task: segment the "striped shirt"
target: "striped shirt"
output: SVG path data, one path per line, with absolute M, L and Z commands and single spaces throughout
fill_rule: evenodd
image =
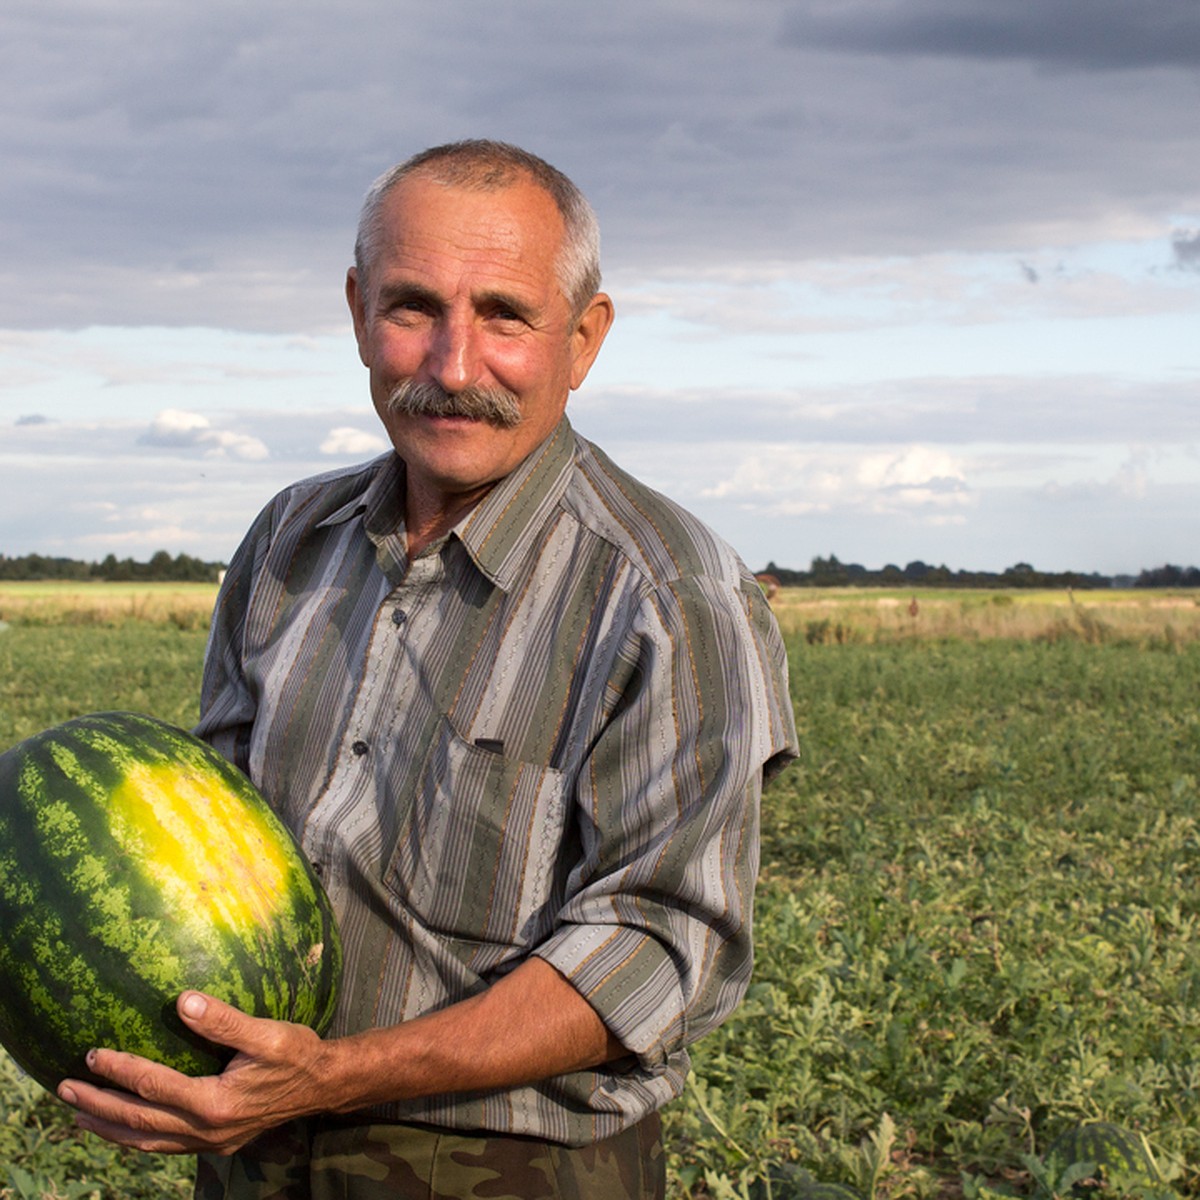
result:
M 218 602 L 206 662 L 199 733 L 247 772 L 290 826 L 323 879 L 339 920 L 347 962 L 343 993 L 331 1037 L 398 1022 L 478 992 L 534 953 L 548 961 L 579 990 L 630 1053 L 621 1063 L 502 1092 L 446 1096 L 371 1109 L 371 1115 L 583 1144 L 615 1133 L 679 1093 L 687 1070 L 686 1044 L 718 1025 L 743 994 L 751 968 L 751 904 L 758 857 L 758 802 L 762 779 L 794 754 L 795 735 L 782 641 L 760 589 L 733 552 L 693 517 L 622 472 L 563 419 L 555 432 L 439 542 L 409 562 L 403 520 L 404 465 L 395 454 L 293 485 L 262 512 L 234 557 Z

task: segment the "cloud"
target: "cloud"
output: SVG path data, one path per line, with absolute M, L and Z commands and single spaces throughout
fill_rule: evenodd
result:
M 168 409 L 156 414 L 148 430 L 138 440 L 147 445 L 176 449 L 200 449 L 208 456 L 225 456 L 247 461 L 258 461 L 269 457 L 269 451 L 265 443 L 258 438 L 230 431 L 213 429 L 207 417 L 197 413 Z
M 876 388 L 825 390 L 794 415 L 789 396 L 630 394 L 619 407 L 601 395 L 574 420 L 581 432 L 600 441 L 620 465 L 684 503 L 730 540 L 749 563 L 803 565 L 817 552 L 877 565 L 914 559 L 999 569 L 1023 558 L 1047 569 L 1138 569 L 1140 557 L 1178 560 L 1193 542 L 1200 476 L 1186 446 L 1200 446 L 1193 390 L 1185 381 L 1160 393 L 1105 388 L 1100 380 L 1059 393 L 1060 381 L 942 380 L 882 393 Z M 357 457 L 374 453 L 363 411 L 231 412 L 160 411 L 153 422 L 109 419 L 6 426 L 0 436 L 0 548 L 11 555 L 34 551 L 100 559 L 109 551 L 145 558 L 160 548 L 226 561 L 254 516 L 281 486 L 329 467 L 323 443 Z M 219 432 L 259 440 L 271 454 L 253 461 L 210 452 Z M 1138 414 L 1140 449 L 1128 449 L 1131 410 Z M 153 425 L 162 445 L 145 437 Z
M 359 202 L 369 180 L 400 157 L 434 142 L 482 134 L 524 143 L 570 173 L 594 201 L 604 229 L 605 274 L 623 315 L 587 388 L 570 403 L 576 425 L 649 480 L 694 505 L 752 557 L 802 563 L 812 551 L 870 560 L 998 560 L 1111 567 L 1145 545 L 1192 546 L 1199 476 L 1176 465 L 1170 508 L 1161 463 L 1144 470 L 1125 453 L 1132 429 L 1150 447 L 1200 445 L 1194 342 L 1200 234 L 1194 123 L 1197 8 L 1192 0 L 754 0 L 620 0 L 584 7 L 547 0 L 397 6 L 382 17 L 379 3 L 136 5 L 124 0 L 10 0 L 0 10 L 0 207 L 6 251 L 0 264 L 0 550 L 66 551 L 76 538 L 154 552 L 153 531 L 178 530 L 173 550 L 223 558 L 277 486 L 386 446 L 372 416 L 341 293 Z M 1038 487 L 1121 479 L 1144 500 L 1053 508 Z M 1097 526 L 1084 554 L 1080 521 Z
M 1200 11 L 1191 0 L 1155 0 L 1151 4 L 1133 5 L 1124 0 L 1039 0 L 1033 4 L 1015 4 L 1008 0 L 863 0 L 834 7 L 797 4 L 783 23 L 787 41 L 874 54 L 1047 62 L 1094 70 L 1132 69 L 1155 66 L 1192 67 L 1200 64 Z
M 1114 0 L 914 0 L 908 3 L 761 0 L 758 4 L 625 0 L 588 8 L 529 0 L 516 20 L 508 9 L 478 0 L 439 6 L 410 5 L 385 19 L 369 0 L 333 6 L 106 4 L 12 0 L 0 9 L 0 209 L 5 215 L 6 254 L 0 268 L 0 328 L 59 329 L 101 324 L 203 326 L 248 330 L 322 331 L 346 325 L 341 289 L 360 198 L 373 176 L 397 159 L 432 142 L 481 133 L 523 142 L 572 174 L 595 201 L 604 227 L 607 269 L 617 272 L 988 248 L 1001 253 L 1052 237 L 1065 244 L 1119 229 L 1148 231 L 1195 203 L 1194 140 L 1176 118 L 1194 105 L 1192 76 L 1161 67 L 1196 62 L 1196 7 L 1190 0 L 1134 5 Z M 1066 74 L 1027 68 L 1060 61 L 1082 68 Z M 1126 69 L 1121 89 L 1111 86 L 1109 64 Z M 330 74 L 329 61 L 354 62 L 354 71 Z
M 702 489 L 702 496 L 738 504 L 743 510 L 770 516 L 858 512 L 866 514 L 902 513 L 940 519 L 973 503 L 963 461 L 940 448 L 917 446 L 889 448 L 830 446 L 760 446 L 733 453 L 733 466 L 717 482 Z
M 384 437 L 349 426 L 340 426 L 330 430 L 319 446 L 320 454 L 335 456 L 363 457 L 380 453 L 387 449 L 388 443 Z
M 658 278 L 616 279 L 609 284 L 618 309 L 617 337 L 624 321 L 670 321 L 659 334 L 677 340 L 709 341 L 715 333 L 727 338 L 747 334 L 789 338 L 793 347 L 802 347 L 813 335 L 875 330 L 933 322 L 948 326 L 988 325 L 1033 317 L 1083 319 L 1200 310 L 1200 294 L 1155 270 L 1160 266 L 1165 227 L 1152 238 L 1130 241 L 1114 255 L 1114 247 L 1029 248 L 1013 263 L 1011 255 L 937 253 L 874 259 L 820 260 L 759 266 L 682 268 Z M 1178 262 L 1200 259 L 1200 234 L 1175 233 L 1175 254 Z
M 60 422 L 50 426 L 14 427 L 0 434 L 0 474 L 4 487 L 4 503 L 0 508 L 0 549 L 9 554 L 36 552 L 97 559 L 112 551 L 145 559 L 159 548 L 227 561 L 256 512 L 295 475 L 315 473 L 321 467 L 314 453 L 310 469 L 298 471 L 295 463 L 278 463 L 267 457 L 242 458 L 231 452 L 208 453 L 213 447 L 196 427 L 194 445 L 158 446 L 145 442 L 143 422 Z M 189 423 L 165 421 L 162 428 L 184 437 Z
M 1127 441 L 1133 413 L 1140 438 L 1167 445 L 1200 444 L 1200 410 L 1195 401 L 1195 384 L 1189 377 L 1174 382 L 1120 381 L 1097 375 L 1030 376 L 967 375 L 959 377 L 922 377 L 849 385 L 771 391 L 750 389 L 610 389 L 574 399 L 569 410 L 580 429 L 604 445 L 669 442 L 690 448 L 710 443 L 725 446 L 759 442 L 782 444 L 969 445 L 1096 445 Z
M 1181 269 L 1196 271 L 1200 271 L 1200 231 L 1181 231 L 1172 236 L 1172 245 L 1175 265 Z
M 209 420 L 202 415 L 178 410 L 165 410 L 157 415 L 152 422 L 149 430 L 142 440 L 151 445 L 175 447 L 191 447 L 211 438 L 212 434 Z

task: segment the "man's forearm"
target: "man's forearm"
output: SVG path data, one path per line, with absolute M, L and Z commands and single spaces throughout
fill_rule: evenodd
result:
M 330 1111 L 350 1111 L 370 1105 L 437 1094 L 518 1086 L 568 1071 L 593 1067 L 627 1054 L 583 997 L 548 963 L 534 956 L 483 993 L 403 1024 L 325 1042 L 316 1074 L 327 1083 L 323 1106 Z

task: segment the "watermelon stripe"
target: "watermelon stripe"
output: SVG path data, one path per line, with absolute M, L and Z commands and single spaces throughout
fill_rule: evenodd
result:
M 1135 1181 L 1150 1184 L 1159 1182 L 1158 1172 L 1140 1137 L 1118 1125 L 1108 1122 L 1097 1121 L 1084 1123 L 1067 1130 L 1053 1142 L 1046 1157 L 1053 1156 L 1064 1167 L 1083 1163 L 1090 1164 L 1107 1179 L 1117 1178 L 1126 1184 Z

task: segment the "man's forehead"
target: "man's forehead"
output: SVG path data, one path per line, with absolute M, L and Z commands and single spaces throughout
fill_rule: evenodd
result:
M 383 204 L 377 264 L 387 273 L 411 274 L 429 270 L 461 269 L 508 276 L 512 282 L 558 282 L 557 261 L 564 230 L 553 198 L 534 183 L 518 179 L 510 186 L 486 190 L 460 187 L 417 176 L 398 183 Z
M 548 243 L 561 241 L 564 224 L 554 199 L 532 179 L 517 176 L 504 186 L 479 188 L 441 182 L 435 178 L 417 174 L 398 183 L 384 200 L 383 208 L 384 217 L 400 235 L 408 228 L 432 233 L 445 226 L 459 226 L 476 231 L 481 238 L 507 241 L 517 235 Z

